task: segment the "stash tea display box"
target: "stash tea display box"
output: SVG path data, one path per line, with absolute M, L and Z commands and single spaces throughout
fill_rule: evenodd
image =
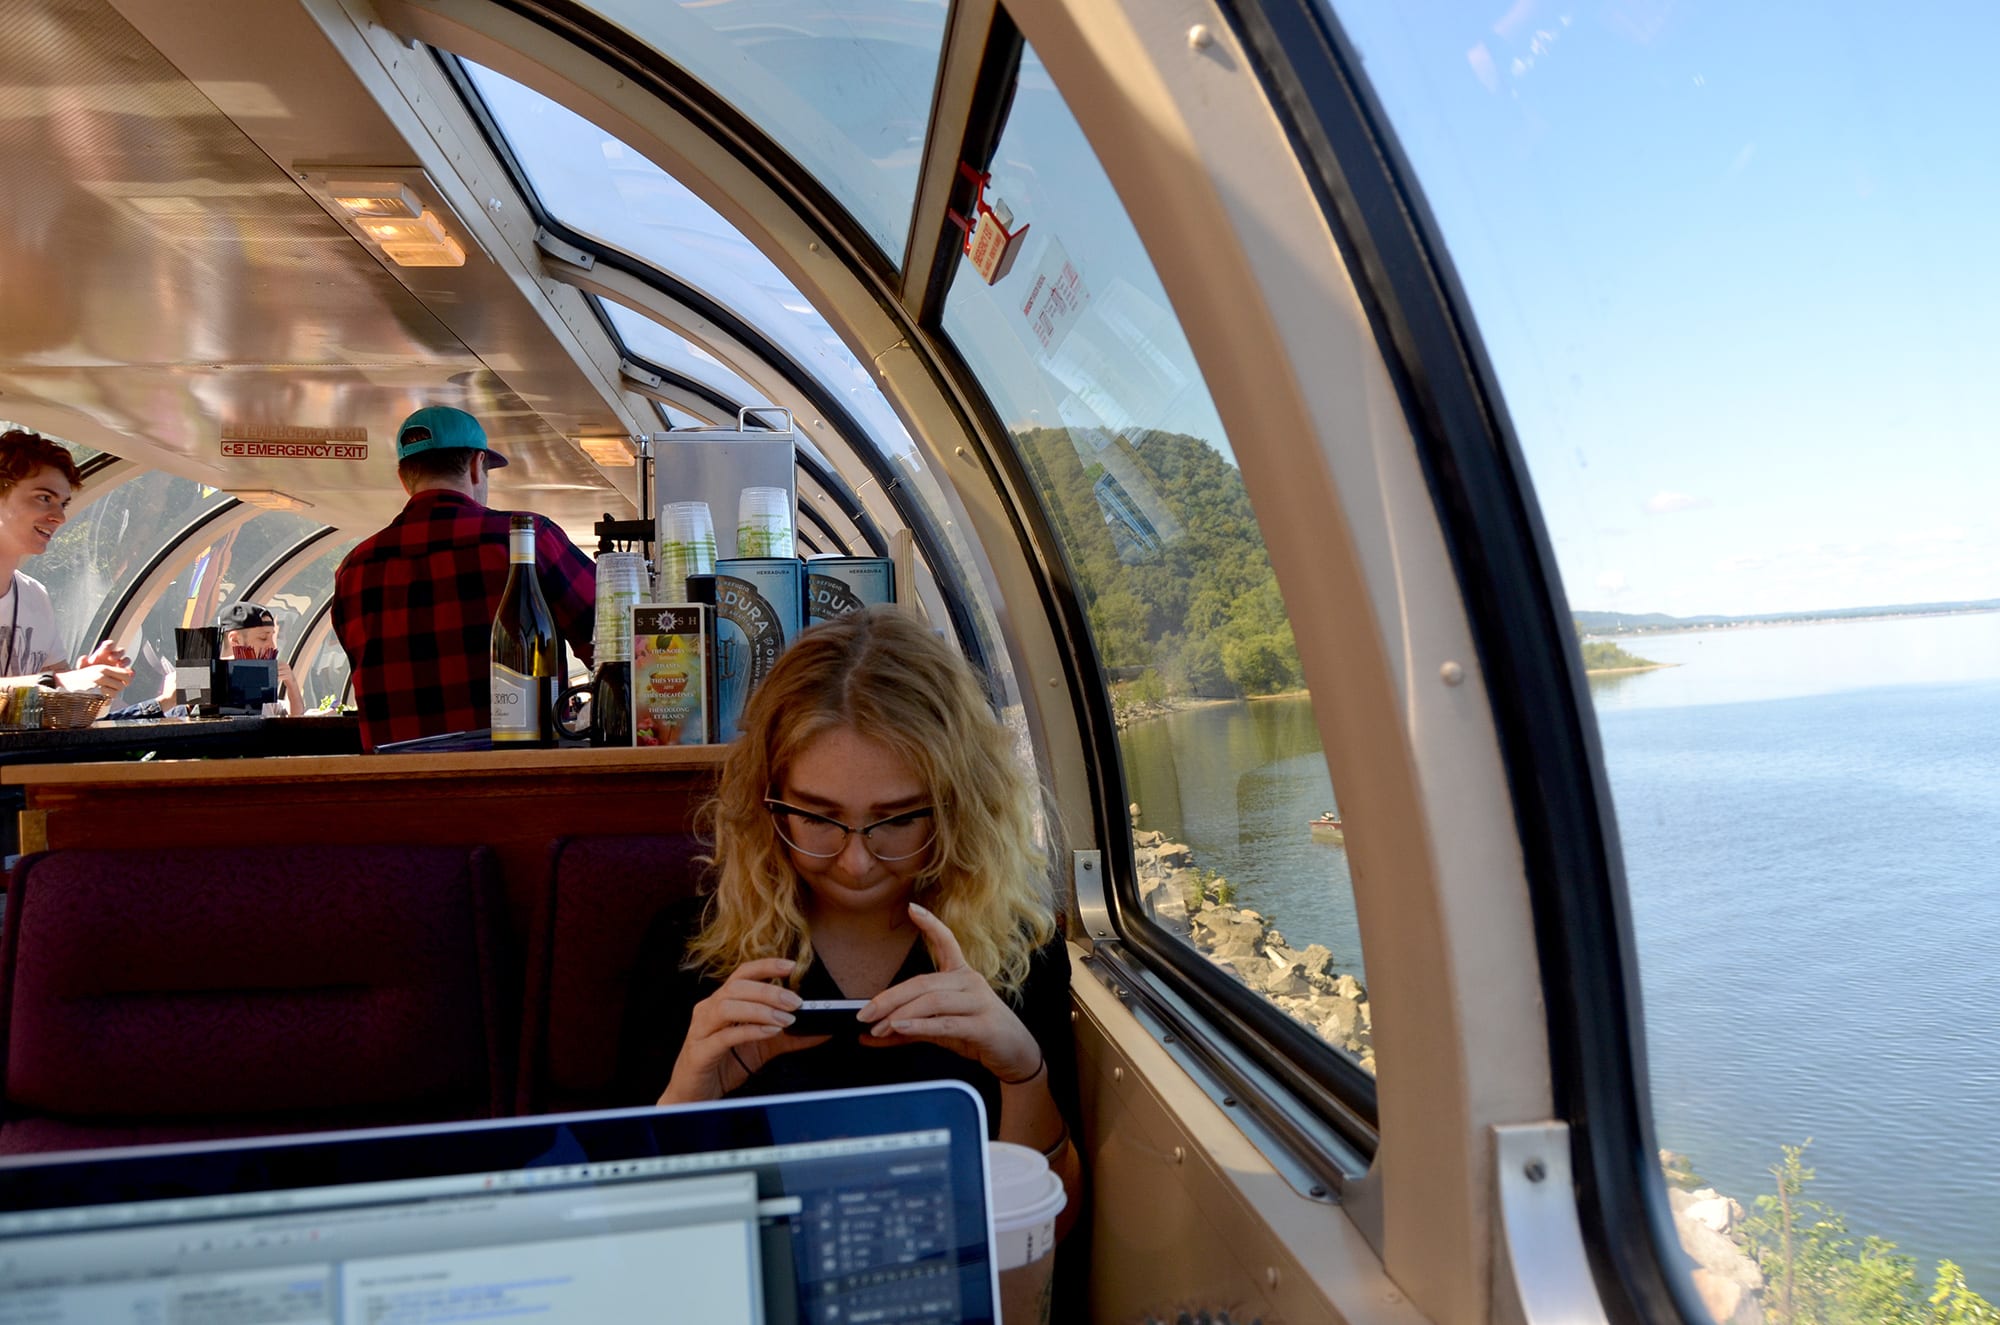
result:
M 701 745 L 714 740 L 714 688 L 711 664 L 714 631 L 712 609 L 700 604 L 643 604 L 632 607 L 632 688 L 633 746 Z

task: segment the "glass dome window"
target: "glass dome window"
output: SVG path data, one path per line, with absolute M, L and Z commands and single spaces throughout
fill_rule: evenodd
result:
M 770 405 L 770 401 L 724 362 L 671 329 L 614 301 L 599 299 L 598 304 L 620 340 L 627 348 L 653 365 L 689 379 L 740 408 L 745 405 Z
M 914 449 L 910 436 L 867 370 L 825 319 L 777 266 L 717 212 L 678 181 L 607 132 L 538 93 L 467 60 L 463 66 L 541 206 L 557 222 L 579 236 L 631 256 L 705 296 L 768 338 L 799 375 L 809 378 L 853 416 L 882 455 L 901 457 Z
M 901 263 L 915 194 L 947 18 L 946 0 L 688 0 L 663 4 L 653 0 L 601 0 L 590 7 L 658 50 L 706 84 L 773 139 L 838 200 L 894 263 Z

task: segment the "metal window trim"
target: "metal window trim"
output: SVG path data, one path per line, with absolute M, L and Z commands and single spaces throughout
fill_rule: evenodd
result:
M 984 171 L 989 165 L 1010 109 L 1024 43 L 1007 12 L 993 0 L 957 0 L 951 8 L 918 192 L 912 211 L 909 249 L 904 259 L 902 299 L 911 316 L 920 324 L 937 325 L 967 237 L 948 217 L 950 210 L 965 216 L 974 190 L 958 171 L 961 164 Z
M 1254 59 L 1348 260 L 1416 437 L 1491 696 L 1493 719 L 1515 808 L 1535 927 L 1557 1112 L 1570 1122 L 1575 1199 L 1603 1308 L 1618 1320 L 1706 1319 L 1688 1276 L 1668 1271 L 1662 1249 L 1678 1247 L 1655 1157 L 1636 962 L 1612 805 L 1577 650 L 1566 623 L 1567 606 L 1521 451 L 1448 249 L 1357 55 L 1326 0 L 1216 1 Z

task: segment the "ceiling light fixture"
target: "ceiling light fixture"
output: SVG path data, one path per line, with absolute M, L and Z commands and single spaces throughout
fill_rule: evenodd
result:
M 625 437 L 609 437 L 587 437 L 577 439 L 577 443 L 590 459 L 602 467 L 636 467 L 637 460 L 630 443 Z
M 332 214 L 385 259 L 403 267 L 459 267 L 466 262 L 465 246 L 450 232 L 457 219 L 428 175 L 420 167 L 298 167 L 294 173 Z

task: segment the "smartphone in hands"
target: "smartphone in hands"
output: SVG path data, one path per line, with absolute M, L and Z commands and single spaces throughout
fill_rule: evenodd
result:
M 786 1034 L 802 1036 L 835 1035 L 860 1035 L 869 1025 L 858 1020 L 856 1014 L 867 1004 L 867 1000 L 855 999 L 805 1000 L 793 1013 L 795 1021 L 784 1029 Z

